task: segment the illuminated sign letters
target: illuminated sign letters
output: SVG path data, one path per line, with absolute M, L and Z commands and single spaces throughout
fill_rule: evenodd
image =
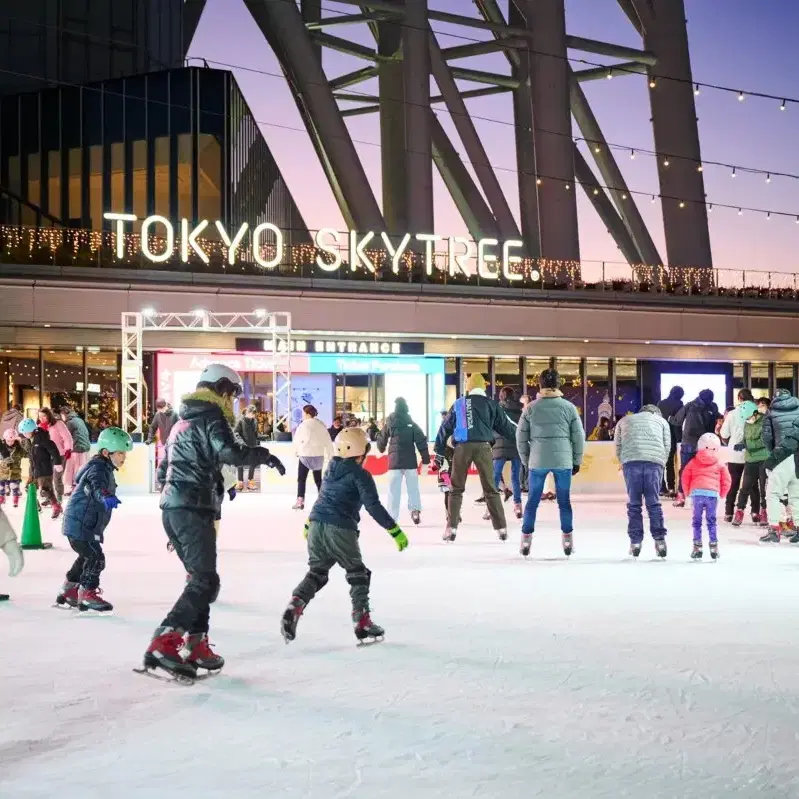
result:
M 341 339 L 311 340 L 303 338 L 292 337 L 289 348 L 291 353 L 304 354 L 355 355 L 383 356 L 390 355 L 414 355 L 419 356 L 425 354 L 424 342 L 401 342 L 386 340 L 379 341 L 356 339 Z M 240 352 L 263 351 L 272 352 L 273 343 L 271 338 L 236 338 L 236 349 Z M 278 344 L 278 353 L 284 353 L 288 346 L 281 340 Z

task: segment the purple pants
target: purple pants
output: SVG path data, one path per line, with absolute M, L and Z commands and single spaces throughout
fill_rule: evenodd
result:
M 702 520 L 704 515 L 707 525 L 709 535 L 709 539 L 711 543 L 717 542 L 717 509 L 719 498 L 714 496 L 692 495 L 693 511 L 692 525 L 694 542 L 702 543 Z

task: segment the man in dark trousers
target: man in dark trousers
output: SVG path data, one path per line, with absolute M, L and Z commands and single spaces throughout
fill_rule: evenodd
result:
M 248 447 L 236 441 L 233 432 L 233 399 L 241 393 L 242 385 L 237 373 L 222 364 L 211 364 L 202 372 L 196 391 L 184 397 L 179 419 L 172 429 L 158 477 L 163 487 L 160 504 L 164 528 L 189 577 L 181 596 L 156 631 L 144 656 L 144 668 L 149 669 L 160 668 L 177 676 L 194 678 L 197 668 L 219 670 L 225 660 L 212 651 L 208 642 L 210 607 L 220 590 L 217 560 L 215 521 L 219 513 L 224 492 L 222 466 L 268 465 L 285 475 L 283 464 L 264 447 Z M 180 652 L 184 646 L 187 650 L 185 661 Z
M 675 458 L 680 437 L 681 429 L 670 421 L 683 407 L 684 388 L 675 385 L 670 391 L 669 396 L 661 401 L 657 406 L 663 418 L 668 422 L 671 435 L 671 446 L 666 464 L 663 489 L 662 494 L 674 497 L 677 491 L 675 463 Z
M 468 471 L 473 462 L 477 470 L 493 527 L 502 541 L 507 540 L 507 530 L 504 510 L 498 489 L 494 481 L 492 448 L 496 436 L 515 440 L 516 428 L 498 403 L 486 396 L 486 382 L 480 373 L 469 376 L 466 395 L 455 402 L 441 426 L 435 442 L 435 451 L 438 458 L 443 460 L 448 439 L 452 437 L 454 444 L 454 452 L 451 470 L 451 491 L 449 499 L 448 522 L 442 539 L 452 542 L 456 537 Z
M 178 415 L 176 412 L 165 399 L 158 399 L 155 406 L 156 410 L 149 427 L 148 434 L 145 443 L 149 445 L 155 442 L 157 434 L 161 447 L 165 446 L 172 428 L 178 420 Z
M 699 438 L 706 433 L 714 433 L 717 420 L 720 418 L 718 407 L 714 401 L 714 395 L 712 390 L 706 389 L 699 392 L 698 397 L 685 405 L 673 418 L 672 422 L 681 432 L 680 457 L 680 474 L 679 489 L 673 506 L 678 507 L 685 507 L 685 498 L 682 488 L 682 473 L 689 462 L 696 456 Z

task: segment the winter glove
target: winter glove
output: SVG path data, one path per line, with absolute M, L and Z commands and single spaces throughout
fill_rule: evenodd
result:
M 63 459 L 66 461 L 70 459 L 72 455 L 72 450 L 68 449 L 64 451 Z
M 398 525 L 396 525 L 387 532 L 394 538 L 397 547 L 400 552 L 407 548 L 409 542 L 406 535 Z
M 167 548 L 168 552 L 174 552 L 175 548 L 174 544 L 170 539 L 167 543 Z
M 576 476 L 580 471 L 580 465 L 574 465 L 572 471 L 572 476 Z
M 235 487 L 230 487 L 227 492 L 230 500 L 231 501 L 233 501 L 236 497 L 237 493 Z
M 745 450 L 745 443 L 740 443 L 735 445 L 734 444 L 733 450 L 737 452 L 740 452 Z
M 270 467 L 275 469 L 280 475 L 280 476 L 284 476 L 286 472 L 285 466 L 282 463 L 276 456 L 270 455 L 266 465 Z
M 61 465 L 54 465 L 53 469 L 55 473 L 62 473 L 63 471 L 63 466 Z
M 103 503 L 107 511 L 111 511 L 115 509 L 122 504 L 118 497 L 112 495 L 108 495 L 103 498 Z
M 303 530 L 303 536 L 305 540 L 307 540 L 309 535 L 310 524 L 310 520 L 307 520 L 304 525 Z
M 12 538 L 2 548 L 9 561 L 9 577 L 15 577 L 22 571 L 24 564 L 24 559 L 23 552 L 16 538 Z

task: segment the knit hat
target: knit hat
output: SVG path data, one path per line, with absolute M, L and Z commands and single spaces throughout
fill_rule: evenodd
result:
M 468 393 L 477 389 L 485 391 L 486 387 L 486 382 L 481 373 L 474 373 L 469 376 L 466 385 L 466 392 Z
M 712 433 L 705 433 L 698 439 L 698 450 L 717 450 L 721 447 L 719 437 Z
M 749 419 L 757 410 L 757 406 L 755 402 L 748 400 L 741 403 L 736 409 L 742 419 L 745 420 Z

